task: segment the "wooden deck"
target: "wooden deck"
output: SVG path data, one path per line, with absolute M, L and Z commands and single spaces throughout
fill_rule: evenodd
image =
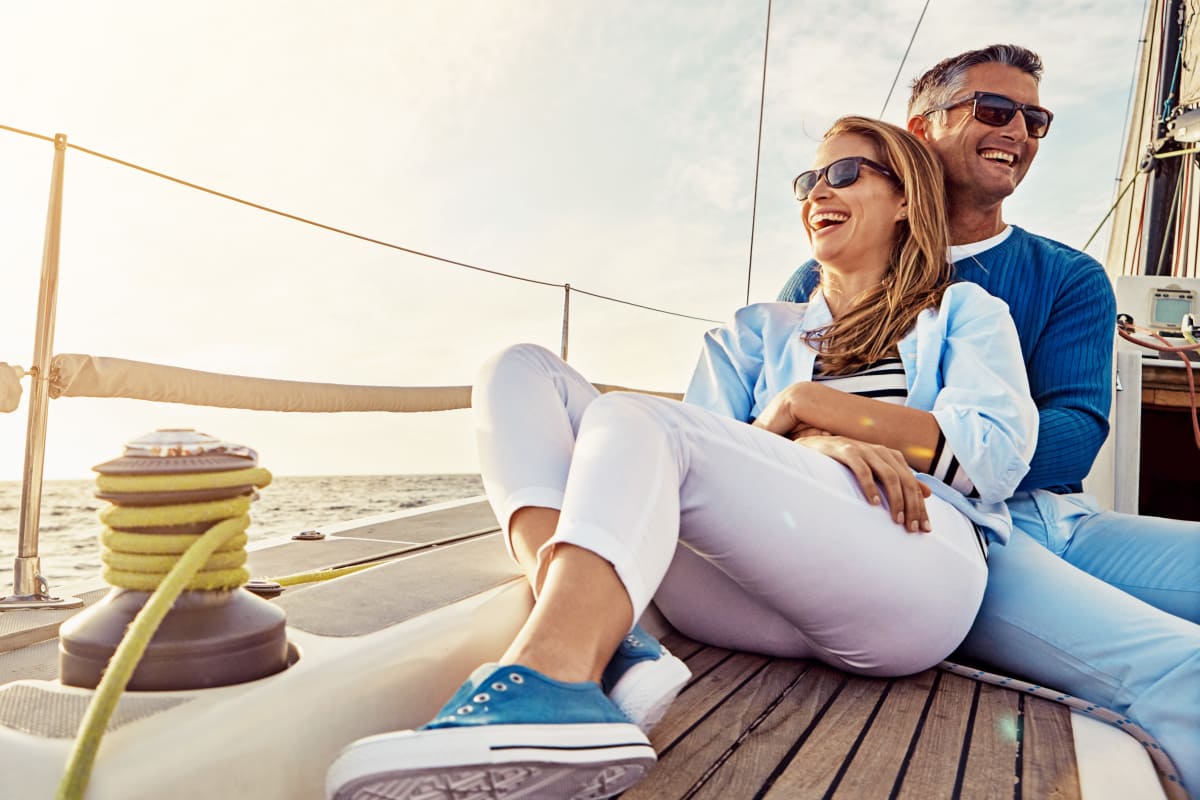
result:
M 811 661 L 774 659 L 705 646 L 671 633 L 663 642 L 690 666 L 694 677 L 651 736 L 661 761 L 646 779 L 622 795 L 625 800 L 679 798 L 906 798 L 932 800 L 939 798 L 1068 800 L 1081 797 L 1068 709 L 1058 704 L 934 670 L 895 680 L 854 677 Z

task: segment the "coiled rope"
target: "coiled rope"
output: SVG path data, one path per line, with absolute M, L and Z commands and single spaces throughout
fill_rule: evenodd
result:
M 235 589 L 247 580 L 245 544 L 250 498 L 243 496 L 224 500 L 166 506 L 134 507 L 107 506 L 99 514 L 106 526 L 102 537 L 105 580 L 115 586 L 152 592 L 113 654 L 84 715 L 56 795 L 56 800 L 80 800 L 86 791 L 103 733 L 148 644 L 181 593 L 190 589 Z M 96 483 L 101 492 L 175 491 L 246 486 L 266 487 L 272 476 L 263 467 L 212 473 L 142 476 L 98 476 Z M 113 530 L 120 527 L 168 527 L 213 522 L 202 534 L 155 534 Z

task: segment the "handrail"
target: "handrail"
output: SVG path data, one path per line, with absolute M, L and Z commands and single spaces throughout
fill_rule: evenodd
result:
M 417 387 L 371 386 L 284 380 L 225 374 L 116 358 L 76 354 L 60 354 L 53 357 L 48 391 L 51 398 L 68 397 L 121 398 L 217 407 L 288 412 L 329 413 L 379 411 L 404 413 L 443 411 L 470 407 L 470 385 Z M 629 391 L 679 399 L 679 394 L 596 383 L 599 391 Z

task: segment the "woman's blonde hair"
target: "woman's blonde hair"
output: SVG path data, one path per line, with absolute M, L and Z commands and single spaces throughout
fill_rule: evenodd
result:
M 896 238 L 882 283 L 859 296 L 853 308 L 833 323 L 810 334 L 807 340 L 819 350 L 823 373 L 836 375 L 852 373 L 880 359 L 895 354 L 898 341 L 912 328 L 920 311 L 937 306 L 953 276 L 953 268 L 947 260 L 949 237 L 942 167 L 918 138 L 898 126 L 865 117 L 849 116 L 837 120 L 825 135 L 824 140 L 847 133 L 868 137 L 875 145 L 877 159 L 898 176 L 907 205 L 907 219 L 897 222 Z

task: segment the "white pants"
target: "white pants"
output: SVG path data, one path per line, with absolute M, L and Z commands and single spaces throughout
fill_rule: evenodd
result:
M 830 458 L 764 430 L 683 403 L 630 393 L 599 394 L 581 375 L 544 348 L 518 344 L 486 362 L 472 393 L 484 487 L 506 535 L 511 514 L 525 506 L 561 509 L 557 531 L 538 556 L 543 561 L 553 545 L 570 542 L 610 561 L 627 591 L 637 620 L 652 599 L 680 633 L 710 644 L 779 656 L 818 659 L 839 668 L 870 675 L 910 674 L 940 662 L 963 640 L 979 608 L 986 581 L 986 566 L 970 521 L 936 496 L 925 500 L 934 531 L 914 535 L 892 521 L 888 508 L 869 505 L 849 470 Z

